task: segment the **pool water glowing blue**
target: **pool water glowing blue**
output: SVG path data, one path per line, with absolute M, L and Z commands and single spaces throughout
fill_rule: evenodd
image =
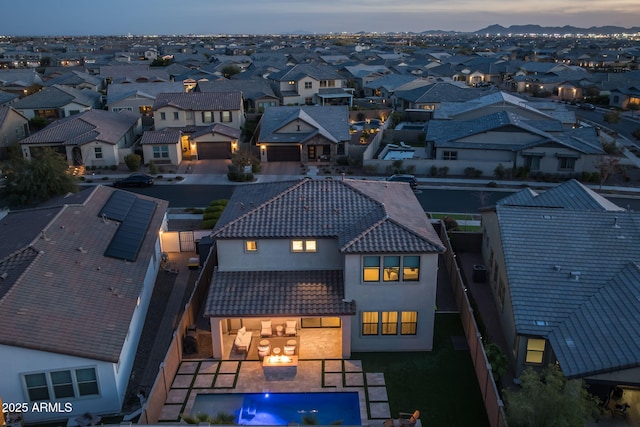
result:
M 220 412 L 236 415 L 236 425 L 272 425 L 311 424 L 308 420 L 309 416 L 316 424 L 323 425 L 338 424 L 347 425 L 361 425 L 359 397 L 357 392 L 347 392 L 325 393 L 265 393 L 231 394 L 197 394 L 191 413 L 192 417 L 200 413 L 208 414 L 213 417 Z

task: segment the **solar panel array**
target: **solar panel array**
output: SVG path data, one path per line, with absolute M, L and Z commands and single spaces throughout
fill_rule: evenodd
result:
M 106 256 L 131 261 L 135 261 L 144 240 L 147 230 L 156 208 L 156 203 L 152 201 L 140 198 L 131 193 L 116 190 L 105 204 L 100 213 L 101 217 L 120 222 L 120 225 L 115 233 L 104 254 Z

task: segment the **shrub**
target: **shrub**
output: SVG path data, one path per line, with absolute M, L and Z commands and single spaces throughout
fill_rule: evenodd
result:
M 492 181 L 488 183 L 487 186 L 491 188 L 495 188 L 497 187 L 497 183 L 494 181 Z
M 473 167 L 466 167 L 464 171 L 464 175 L 468 177 L 475 178 L 479 177 L 482 175 L 482 171 Z
M 430 176 L 434 177 L 438 175 L 438 167 L 434 165 L 433 164 L 430 168 L 430 173 L 429 171 Z
M 149 166 L 149 173 L 152 175 L 157 175 L 158 173 L 158 168 L 155 164 L 153 160 L 152 159 L 149 163 L 148 168 Z
M 176 175 L 175 180 L 180 181 L 184 179 L 182 176 L 177 176 Z
M 443 222 L 447 231 L 453 230 L 457 230 L 458 228 L 458 224 L 456 220 L 455 219 L 448 216 L 444 216 L 442 219 Z
M 378 170 L 378 169 L 377 165 L 370 164 L 368 165 L 364 165 L 363 167 L 363 171 L 365 174 L 372 175 L 377 174 Z
M 500 163 L 499 163 L 494 170 L 494 173 L 496 177 L 500 179 L 504 178 L 506 174 L 506 170 L 504 166 Z
M 203 220 L 201 224 L 202 229 L 212 229 L 215 225 L 217 223 L 217 219 L 211 219 L 207 220 Z
M 104 180 L 108 180 L 110 178 L 107 176 L 105 176 L 100 179 Z
M 348 166 L 349 164 L 349 159 L 347 156 L 341 155 L 342 156 L 337 156 L 335 160 L 336 160 L 336 164 L 340 166 Z
M 141 163 L 142 159 L 140 155 L 134 154 L 128 154 L 124 159 L 125 163 L 130 171 L 134 172 L 139 170 Z
M 445 166 L 438 168 L 438 175 L 441 176 L 447 176 L 449 169 L 449 167 Z
M 219 199 L 212 201 L 209 206 L 226 206 L 228 203 L 228 199 Z
M 110 169 L 113 171 L 117 170 L 117 165 L 112 165 L 111 164 Z

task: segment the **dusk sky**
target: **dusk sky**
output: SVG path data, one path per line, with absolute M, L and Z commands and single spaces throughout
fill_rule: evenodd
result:
M 475 31 L 492 24 L 509 25 L 534 24 L 545 26 L 558 26 L 571 25 L 581 27 L 614 25 L 628 28 L 640 24 L 640 0 L 380 0 L 237 0 L 227 1 L 205 0 L 108 0 L 104 1 L 84 0 L 30 0 L 16 1 L 2 0 L 0 8 L 2 19 L 0 35 L 74 35 L 211 34 L 261 34 L 305 31 L 312 33 L 349 32 L 390 32 L 439 30 Z

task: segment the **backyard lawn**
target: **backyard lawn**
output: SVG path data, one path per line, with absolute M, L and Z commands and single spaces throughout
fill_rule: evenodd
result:
M 465 335 L 458 314 L 436 314 L 434 342 L 434 350 L 429 352 L 381 353 L 353 353 L 351 358 L 362 361 L 364 372 L 384 372 L 392 418 L 398 418 L 398 412 L 412 412 L 417 409 L 421 412 L 422 426 L 439 427 L 471 426 L 478 427 L 488 426 L 488 421 L 468 350 L 455 350 L 451 340 L 452 336 L 461 337 Z

